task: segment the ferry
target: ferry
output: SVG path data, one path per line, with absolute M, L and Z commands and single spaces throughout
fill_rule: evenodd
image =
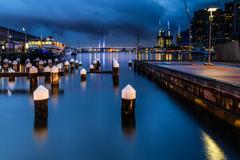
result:
M 30 52 L 30 53 L 34 53 L 46 55 L 59 55 L 63 54 L 65 46 L 64 44 L 56 41 L 54 41 L 54 38 L 49 36 L 50 37 L 47 37 L 41 40 L 33 40 L 28 42 L 28 48 Z

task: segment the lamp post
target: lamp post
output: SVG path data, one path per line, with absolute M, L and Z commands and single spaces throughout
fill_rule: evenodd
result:
M 26 43 L 27 39 L 26 34 L 26 29 L 23 27 L 22 29 L 24 33 L 24 52 L 26 52 Z
M 208 12 L 210 12 L 209 21 L 209 28 L 210 26 L 209 31 L 209 41 L 208 56 L 208 62 L 204 64 L 209 66 L 213 65 L 211 62 L 211 50 L 212 44 L 211 46 L 212 38 L 212 28 L 213 16 L 213 12 L 217 11 L 218 8 L 210 8 L 209 7 Z

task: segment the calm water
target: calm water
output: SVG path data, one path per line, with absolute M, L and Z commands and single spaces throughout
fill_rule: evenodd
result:
M 48 119 L 40 124 L 34 121 L 34 107 L 32 99 L 28 92 L 29 82 L 22 78 L 18 78 L 15 83 L 9 84 L 7 79 L 1 79 L 0 84 L 0 153 L 0 159 L 64 159 L 68 160 L 81 159 L 108 159 L 112 160 L 133 159 L 207 159 L 211 160 L 230 159 L 240 159 L 240 138 L 229 129 L 226 125 L 205 113 L 201 113 L 193 110 L 194 104 L 188 103 L 178 96 L 169 92 L 142 76 L 134 73 L 132 69 L 128 67 L 127 63 L 130 58 L 135 58 L 135 55 L 119 54 L 107 54 L 95 55 L 100 58 L 104 70 L 111 70 L 111 65 L 112 57 L 119 59 L 120 65 L 120 82 L 118 87 L 113 85 L 112 76 L 108 74 L 87 75 L 87 83 L 80 82 L 79 69 L 65 77 L 62 77 L 59 91 L 52 92 L 49 102 L 49 114 Z M 126 120 L 121 117 L 121 89 L 128 84 L 131 84 L 137 91 L 136 111 L 135 118 Z M 94 55 L 84 54 L 76 58 L 83 60 L 84 67 L 88 68 L 89 64 L 94 58 Z M 145 59 L 158 59 L 158 55 L 147 56 L 139 54 L 138 58 Z M 40 78 L 39 82 L 44 85 L 44 80 Z

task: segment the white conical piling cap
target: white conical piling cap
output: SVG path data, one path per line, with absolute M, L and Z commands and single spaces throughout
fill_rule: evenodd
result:
M 39 62 L 40 65 L 43 65 L 44 63 L 41 59 Z
M 33 99 L 34 101 L 45 100 L 49 99 L 49 90 L 43 86 L 41 84 L 33 93 Z
M 95 60 L 94 59 L 93 64 L 97 64 L 97 61 Z
M 62 69 L 62 65 L 61 64 L 57 64 L 57 68 L 60 69 Z
M 30 74 L 34 73 L 38 73 L 38 69 L 34 66 L 32 66 L 29 71 Z
M 32 64 L 31 63 L 27 63 L 26 66 L 26 68 L 28 68 L 32 67 Z
M 52 59 L 48 59 L 48 63 L 52 63 Z
M 73 63 L 74 63 L 75 60 L 74 59 L 70 59 L 70 62 Z
M 123 99 L 128 100 L 132 100 L 136 99 L 136 91 L 131 85 L 127 85 L 122 91 L 122 96 L 121 94 L 122 98 Z
M 40 61 L 40 58 L 38 57 L 37 56 L 36 61 Z
M 82 65 L 82 61 L 80 61 L 79 64 Z
M 92 69 L 94 69 L 94 65 L 92 63 L 89 68 Z
M 47 73 L 51 72 L 51 68 L 48 66 L 47 65 L 44 69 L 44 72 Z
M 18 63 L 15 59 L 12 64 L 15 65 L 19 64 Z
M 119 64 L 117 60 L 113 60 L 113 68 L 119 68 Z
M 69 61 L 65 61 L 64 64 L 64 65 L 68 66 L 69 65 Z
M 86 75 L 87 73 L 86 69 L 84 68 L 83 67 L 80 71 L 80 75 Z
M 80 62 L 77 60 L 75 60 L 75 63 L 78 64 Z
M 28 57 L 26 60 L 26 63 L 32 62 L 31 61 Z
M 54 61 L 57 62 L 59 61 L 58 58 L 55 58 Z
M 10 60 L 7 62 L 10 64 L 12 64 L 12 61 Z
M 14 72 L 16 71 L 11 68 L 9 68 L 8 71 L 10 73 L 16 73 Z
M 44 60 L 44 64 L 47 64 L 47 62 L 48 61 Z
M 129 60 L 128 63 L 132 63 L 132 60 Z
M 58 67 L 54 65 L 51 69 L 51 73 L 58 73 L 59 71 Z
M 8 59 L 4 59 L 4 63 L 8 63 L 9 62 Z
M 16 61 L 19 62 L 20 60 L 20 58 L 17 58 Z

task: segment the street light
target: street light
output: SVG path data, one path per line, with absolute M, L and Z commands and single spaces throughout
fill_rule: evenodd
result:
M 208 12 L 210 12 L 209 21 L 210 26 L 209 33 L 209 41 L 208 56 L 208 62 L 204 64 L 206 65 L 210 65 L 209 66 L 213 65 L 211 62 L 211 50 L 212 44 L 211 46 L 212 36 L 212 28 L 213 16 L 213 12 L 217 11 L 218 8 L 210 8 L 209 7 Z
M 26 29 L 23 27 L 22 29 L 24 33 L 24 52 L 26 52 L 26 43 L 27 39 L 26 34 Z

